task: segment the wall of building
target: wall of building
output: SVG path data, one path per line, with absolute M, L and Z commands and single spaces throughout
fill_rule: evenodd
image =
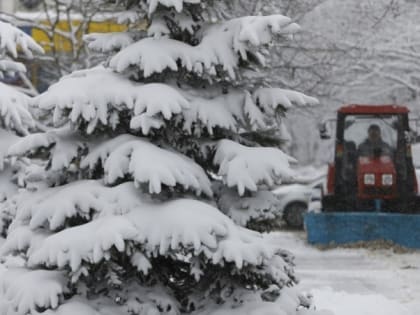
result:
M 16 2 L 19 2 L 16 0 L 0 0 L 0 11 L 8 13 L 14 13 L 16 9 Z

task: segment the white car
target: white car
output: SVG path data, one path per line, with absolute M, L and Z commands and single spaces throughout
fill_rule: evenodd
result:
M 301 228 L 303 225 L 303 216 L 307 211 L 309 203 L 311 199 L 312 191 L 308 186 L 299 184 L 293 184 L 289 185 L 284 185 L 277 188 L 273 191 L 277 196 L 279 200 L 279 206 L 283 213 L 283 218 L 288 226 L 295 228 Z
M 303 228 L 304 215 L 308 210 L 309 207 L 312 212 L 314 207 L 320 207 L 320 204 L 322 192 L 326 179 L 325 174 L 317 177 L 305 184 L 292 184 L 282 185 L 274 189 L 272 193 L 276 194 L 279 200 L 279 206 L 283 213 L 283 218 L 287 224 L 289 226 L 293 228 Z

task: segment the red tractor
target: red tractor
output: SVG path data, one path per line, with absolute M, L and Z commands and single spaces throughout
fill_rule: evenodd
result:
M 357 241 L 365 241 L 377 239 L 385 239 L 411 247 L 420 247 L 420 200 L 417 182 L 411 152 L 412 132 L 409 127 L 408 108 L 401 106 L 387 105 L 383 106 L 363 105 L 351 105 L 342 107 L 338 110 L 335 137 L 335 154 L 334 163 L 329 165 L 327 184 L 327 189 L 322 198 L 322 213 L 310 213 L 306 216 L 305 221 L 309 241 L 313 243 L 345 243 Z M 407 237 L 408 228 L 414 223 L 418 224 L 414 228 L 414 232 Z M 416 239 L 407 243 L 404 239 L 413 237 Z

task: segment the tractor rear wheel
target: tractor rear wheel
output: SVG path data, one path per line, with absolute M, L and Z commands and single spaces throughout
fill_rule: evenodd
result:
M 295 228 L 298 229 L 302 229 L 303 227 L 304 219 L 304 215 L 307 211 L 308 206 L 306 203 L 302 202 L 292 202 L 286 206 L 284 212 L 283 217 L 289 227 Z

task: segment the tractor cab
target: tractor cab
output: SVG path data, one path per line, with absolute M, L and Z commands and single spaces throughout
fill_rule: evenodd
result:
M 411 149 L 413 139 L 409 124 L 409 111 L 406 107 L 390 105 L 381 106 L 363 105 L 350 105 L 339 108 L 337 115 L 335 134 L 335 148 L 334 161 L 329 166 L 327 180 L 327 188 L 322 197 L 321 213 L 309 213 L 305 218 L 305 225 L 308 235 L 308 240 L 312 243 L 326 244 L 331 242 L 342 243 L 380 239 L 390 240 L 411 247 L 420 248 L 420 198 Z M 326 139 L 326 129 L 323 128 L 321 135 Z M 411 230 L 411 235 L 404 234 Z
M 328 190 L 323 199 L 323 211 L 375 211 L 398 212 L 416 212 L 417 186 L 415 171 L 411 155 L 410 140 L 408 136 L 409 128 L 408 109 L 400 106 L 371 106 L 353 105 L 340 108 L 337 117 L 335 161 L 329 168 L 328 181 Z

